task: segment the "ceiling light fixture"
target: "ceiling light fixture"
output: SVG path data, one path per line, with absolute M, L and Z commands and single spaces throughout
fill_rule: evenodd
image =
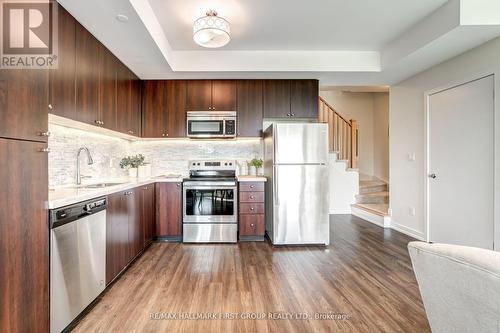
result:
M 223 18 L 217 16 L 217 12 L 213 10 L 208 10 L 205 16 L 200 18 L 195 21 L 193 27 L 193 39 L 199 46 L 210 48 L 217 48 L 226 45 L 230 40 L 230 26 L 228 21 Z

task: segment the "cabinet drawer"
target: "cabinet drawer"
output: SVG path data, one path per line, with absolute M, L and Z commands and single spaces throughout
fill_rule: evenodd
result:
M 241 203 L 240 206 L 240 214 L 264 214 L 264 203 Z
M 264 190 L 264 186 L 265 186 L 264 182 L 240 182 L 240 191 L 243 192 L 248 192 L 252 191 L 259 192 L 263 192 Z
M 258 214 L 256 215 L 240 215 L 240 228 L 239 232 L 240 236 L 264 236 L 265 230 L 264 214 Z
M 240 192 L 240 202 L 255 202 L 260 203 L 264 202 L 264 192 Z

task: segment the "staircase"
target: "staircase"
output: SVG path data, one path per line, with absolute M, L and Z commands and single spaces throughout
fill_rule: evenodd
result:
M 366 179 L 364 180 L 360 180 L 359 185 L 359 193 L 356 197 L 356 203 L 351 206 L 352 214 L 376 224 L 385 228 L 390 226 L 389 201 L 389 190 L 387 182 L 377 179 Z

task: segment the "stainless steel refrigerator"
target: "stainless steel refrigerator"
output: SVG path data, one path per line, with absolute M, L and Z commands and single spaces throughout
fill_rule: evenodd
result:
M 319 123 L 274 123 L 264 132 L 264 170 L 268 179 L 266 191 L 266 231 L 272 243 L 277 245 L 294 244 L 329 244 L 329 210 L 328 147 L 328 139 L 327 124 Z

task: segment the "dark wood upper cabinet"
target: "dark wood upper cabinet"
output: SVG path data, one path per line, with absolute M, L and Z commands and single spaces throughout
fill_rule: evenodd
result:
M 156 183 L 155 189 L 156 221 L 156 235 L 159 237 L 167 237 L 180 238 L 182 235 L 182 183 L 166 182 L 164 183 Z
M 99 107 L 98 118 L 101 122 L 100 125 L 106 128 L 113 130 L 117 130 L 117 100 L 116 91 L 117 87 L 115 58 L 113 54 L 103 46 L 101 44 L 99 55 Z
M 290 111 L 290 80 L 264 80 L 264 86 L 263 109 L 265 119 L 266 118 L 282 118 L 289 117 Z
M 182 80 L 173 80 L 166 83 L 166 96 L 167 106 L 166 110 L 167 114 L 167 136 L 170 138 L 181 138 L 186 137 L 186 110 L 187 88 L 187 82 Z
M 49 72 L 50 91 L 49 96 L 49 112 L 53 114 L 72 119 L 76 119 L 75 102 L 75 72 L 76 68 L 75 64 L 76 56 L 76 20 L 60 5 L 54 2 L 54 4 L 58 10 L 58 65 L 57 69 L 51 69 Z
M 146 80 L 142 82 L 142 136 L 148 138 L 155 138 L 166 137 L 167 133 L 167 113 L 168 115 L 167 106 L 167 80 Z
M 238 124 L 237 130 L 238 132 L 238 136 L 247 137 L 258 137 L 262 135 L 263 119 L 263 80 L 238 80 L 237 83 L 237 107 L 236 105 Z
M 212 106 L 212 80 L 189 80 L 187 86 L 187 111 L 206 111 L 211 110 Z
M 130 71 L 131 79 L 131 105 L 130 128 L 133 133 L 132 135 L 141 136 L 142 132 L 141 131 L 142 112 L 141 97 L 141 80 L 134 74 Z
M 150 184 L 145 186 L 141 187 L 140 199 L 141 203 L 141 221 L 143 228 L 143 241 L 144 247 L 151 243 L 155 236 L 155 211 L 154 184 Z
M 187 111 L 234 111 L 236 107 L 236 81 L 232 80 L 188 80 L 187 97 Z
M 0 137 L 45 142 L 47 141 L 48 123 L 48 88 L 49 84 L 48 77 L 48 70 L 32 70 L 28 69 L 24 70 L 6 70 L 2 69 L 0 72 Z
M 0 139 L 0 157 L 2 164 L 0 171 L 0 187 L 5 194 L 0 201 L 0 233 L 2 237 L 0 245 L 0 332 L 49 332 L 49 245 L 48 212 L 45 207 L 48 197 L 48 163 L 47 154 L 39 151 L 46 147 L 45 143 L 14 140 Z
M 76 115 L 76 119 L 85 123 L 95 125 L 99 125 L 99 65 L 98 67 L 101 49 L 101 45 L 96 38 L 77 22 L 76 27 Z
M 299 118 L 317 118 L 318 116 L 319 80 L 291 80 L 291 105 L 291 110 L 290 110 L 292 117 Z
M 236 111 L 236 99 L 237 95 L 236 90 L 236 81 L 232 80 L 212 80 L 212 110 L 217 111 Z

